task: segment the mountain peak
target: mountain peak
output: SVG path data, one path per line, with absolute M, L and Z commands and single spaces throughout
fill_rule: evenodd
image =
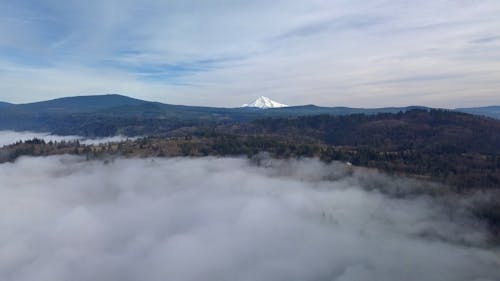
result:
M 274 101 L 269 98 L 264 96 L 260 96 L 260 97 L 256 99 L 256 100 L 249 104 L 245 104 L 240 107 L 252 107 L 264 109 L 271 108 L 276 108 L 287 107 L 287 105 Z

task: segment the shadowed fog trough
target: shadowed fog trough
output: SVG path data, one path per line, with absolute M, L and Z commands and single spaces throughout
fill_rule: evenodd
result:
M 375 181 L 386 189 L 406 187 L 411 191 L 418 183 L 407 180 L 390 178 L 372 172 L 352 171 L 340 164 L 325 165 L 315 160 L 285 161 L 265 160 L 259 165 L 243 159 L 217 158 L 191 159 L 142 159 L 116 160 L 106 164 L 69 156 L 43 158 L 22 158 L 14 163 L 0 164 L 0 280 L 33 281 L 99 280 L 116 281 L 155 280 L 333 280 L 344 281 L 375 280 L 500 280 L 498 250 L 486 246 L 481 226 L 473 223 L 467 216 L 423 196 L 389 197 L 386 192 L 371 190 L 370 183 Z

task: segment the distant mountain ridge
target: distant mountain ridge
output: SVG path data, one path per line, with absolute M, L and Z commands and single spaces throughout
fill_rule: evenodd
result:
M 98 95 L 72 96 L 37 102 L 18 104 L 9 103 L 0 101 L 0 107 L 9 111 L 17 111 L 43 113 L 70 112 L 68 113 L 89 112 L 95 112 L 111 108 L 116 109 L 122 107 L 129 107 L 154 106 L 164 109 L 181 109 L 191 111 L 236 111 L 251 112 L 251 108 L 257 108 L 268 109 L 265 111 L 260 111 L 259 114 L 270 115 L 274 115 L 265 112 L 278 112 L 278 111 L 290 113 L 295 112 L 306 113 L 330 114 L 339 115 L 357 113 L 362 113 L 373 114 L 381 112 L 398 112 L 402 110 L 415 109 L 430 109 L 430 107 L 420 106 L 393 107 L 371 108 L 356 108 L 339 106 L 335 107 L 325 107 L 308 104 L 310 105 L 289 106 L 272 100 L 262 95 L 253 102 L 249 104 L 245 104 L 238 108 L 194 106 L 167 104 L 139 99 L 117 94 L 103 94 Z M 492 117 L 500 119 L 500 106 L 485 106 L 483 107 L 457 108 L 452 110 L 461 112 Z
M 116 94 L 106 94 L 104 95 L 95 95 L 83 96 L 65 97 L 44 101 L 21 104 L 8 104 L 7 107 L 11 110 L 18 110 L 26 112 L 34 112 L 43 113 L 52 112 L 56 113 L 67 112 L 73 113 L 78 112 L 90 112 L 119 106 L 132 105 L 138 105 L 148 102 L 146 101 Z
M 12 104 L 5 102 L 0 102 L 0 108 L 5 107 L 12 105 Z
M 500 119 L 500 106 L 486 106 L 484 107 L 463 108 L 458 108 L 455 110 L 462 112 L 477 115 L 479 115 Z
M 327 114 L 340 115 L 356 113 L 363 113 L 372 114 L 382 112 L 396 112 L 403 111 L 414 108 L 426 108 L 417 106 L 403 107 L 368 108 L 332 107 L 323 107 L 314 105 L 288 106 L 271 100 L 265 97 L 259 97 L 255 102 L 257 106 L 251 106 L 254 104 L 247 104 L 243 107 L 236 108 L 192 106 L 167 104 L 137 99 L 117 94 L 105 94 L 103 95 L 95 95 L 66 97 L 44 101 L 20 104 L 14 104 L 4 103 L 4 112 L 16 113 L 17 112 L 39 114 L 64 113 L 90 113 L 105 114 L 110 112 L 127 114 L 131 112 L 140 113 L 147 112 L 152 113 L 157 112 L 158 114 L 173 111 L 179 113 L 183 112 L 224 113 L 244 115 L 267 116 L 277 116 L 311 114 Z M 256 107 L 265 109 L 267 110 L 259 111 L 252 110 Z M 274 107 L 266 106 L 265 103 L 273 103 Z
M 173 105 L 136 99 L 121 95 L 111 94 L 109 95 L 102 95 L 67 97 L 45 101 L 23 104 L 0 104 L 0 130 L 10 130 L 21 131 L 26 130 L 55 133 L 63 135 L 106 136 L 121 134 L 130 136 L 148 133 L 164 133 L 191 126 L 208 125 L 214 126 L 222 124 L 248 122 L 263 118 L 285 118 L 301 116 L 324 115 L 330 115 L 334 116 L 356 114 L 363 114 L 370 115 L 382 113 L 397 113 L 417 109 L 429 110 L 430 108 L 418 106 L 400 107 L 371 108 L 327 107 L 311 105 L 264 108 L 247 107 L 233 108 Z M 500 118 L 495 112 L 498 107 L 489 107 L 488 110 L 476 111 L 471 113 Z

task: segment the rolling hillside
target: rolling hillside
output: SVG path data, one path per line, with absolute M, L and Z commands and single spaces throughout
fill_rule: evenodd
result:
M 12 105 L 10 103 L 2 102 L 0 102 L 0 108 L 6 107 Z
M 374 115 L 380 113 L 395 113 L 404 112 L 414 109 L 429 109 L 424 107 L 415 106 L 403 107 L 367 108 L 331 107 L 322 107 L 310 105 L 263 109 L 250 107 L 234 108 L 226 108 L 174 105 L 136 99 L 125 96 L 113 94 L 114 95 L 100 95 L 69 97 L 39 102 L 23 104 L 14 104 L 0 103 L 0 130 L 10 130 L 21 131 L 26 130 L 55 133 L 63 135 L 78 135 L 99 137 L 120 134 L 131 136 L 150 134 L 164 134 L 183 127 L 244 123 L 263 118 L 290 118 L 300 116 L 326 115 L 339 116 L 354 114 Z M 493 115 L 497 107 L 475 110 L 467 109 L 472 113 L 483 115 Z
M 91 112 L 114 107 L 132 105 L 139 105 L 146 102 L 142 100 L 132 98 L 120 95 L 111 94 L 109 95 L 77 96 L 60 98 L 46 101 L 22 104 L 8 104 L 8 106 L 4 109 L 13 114 L 23 113 L 26 114 L 31 114 L 52 113 L 57 114 Z
M 461 108 L 455 109 L 458 111 L 476 115 L 479 115 L 500 119 L 500 106 L 488 106 L 486 107 L 463 108 Z

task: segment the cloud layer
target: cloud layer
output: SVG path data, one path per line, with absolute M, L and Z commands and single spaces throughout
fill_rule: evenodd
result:
M 81 144 L 86 144 L 86 145 L 106 143 L 113 142 L 118 142 L 123 141 L 129 139 L 137 139 L 135 138 L 130 138 L 123 136 L 116 136 L 104 138 L 89 139 L 84 137 L 78 136 L 64 136 L 54 135 L 47 133 L 43 133 L 24 131 L 25 132 L 9 131 L 4 131 L 0 130 L 0 147 L 22 141 L 30 140 L 36 138 L 45 140 L 47 142 L 52 141 L 56 142 L 65 141 L 72 141 L 79 140 Z
M 43 158 L 22 158 L 15 163 L 0 164 L 0 279 L 8 281 L 107 280 L 111 281 L 144 280 L 357 280 L 499 280 L 499 256 L 496 250 L 483 248 L 481 229 L 470 224 L 465 217 L 461 221 L 450 220 L 449 211 L 427 198 L 392 199 L 375 190 L 367 191 L 371 177 L 388 188 L 399 188 L 405 181 L 395 181 L 377 174 L 352 174 L 343 165 L 335 164 L 327 166 L 315 160 L 290 161 L 264 160 L 259 166 L 242 159 L 143 159 L 117 160 L 111 163 L 88 162 L 76 157 L 64 156 Z
M 498 103 L 500 42 L 500 3 L 495 0 L 452 0 L 407 2 L 403 0 L 348 1 L 342 0 L 326 1 L 322 0 L 232 1 L 221 0 L 203 1 L 180 0 L 164 1 L 102 0 L 76 1 L 45 0 L 41 1 L 1 1 L 0 7 L 0 100 L 23 102 L 72 95 L 110 92 L 173 103 L 220 106 L 237 106 L 264 94 L 286 104 L 308 104 L 364 106 L 377 106 L 417 104 L 450 107 Z

